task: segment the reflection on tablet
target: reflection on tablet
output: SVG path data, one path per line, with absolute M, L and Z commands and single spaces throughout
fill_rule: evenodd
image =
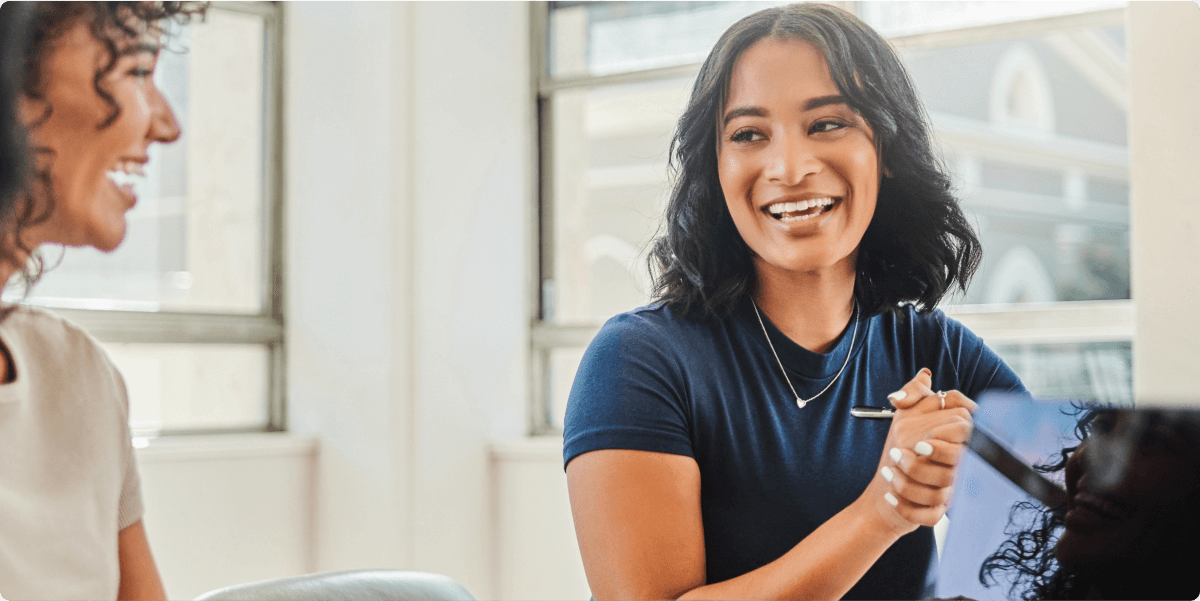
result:
M 964 458 L 938 574 L 937 597 L 961 595 L 977 599 L 1025 599 L 1124 598 L 1195 599 L 1200 593 L 1200 572 L 1194 568 L 1200 556 L 1200 420 L 1200 412 L 1184 410 L 1134 410 L 1130 408 L 1087 408 L 1071 403 L 1050 403 L 992 397 L 985 399 L 976 415 L 976 425 L 1018 457 L 1038 466 L 1066 489 L 1066 506 L 1047 507 L 972 452 Z

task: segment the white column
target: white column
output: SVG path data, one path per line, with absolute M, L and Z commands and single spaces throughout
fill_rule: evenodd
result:
M 1197 92 L 1200 88 L 1200 6 L 1193 2 L 1130 2 L 1127 34 L 1131 82 L 1130 149 L 1132 292 L 1136 308 L 1136 335 L 1133 350 L 1135 397 L 1141 402 L 1200 403 L 1200 180 L 1197 176 L 1200 159 L 1200 113 L 1197 109 Z

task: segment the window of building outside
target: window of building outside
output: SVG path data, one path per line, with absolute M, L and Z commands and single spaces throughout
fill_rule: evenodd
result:
M 936 137 L 967 212 L 984 246 L 984 259 L 966 294 L 949 299 L 942 308 L 977 333 L 1012 366 L 1035 396 L 1131 403 L 1132 305 L 1130 299 L 1128 87 L 1123 3 L 852 2 L 842 4 L 890 39 L 900 53 L 933 121 Z M 570 386 L 586 345 L 605 319 L 649 302 L 651 288 L 645 258 L 668 196 L 667 149 L 699 65 L 722 32 L 738 19 L 771 4 L 753 2 L 553 2 L 534 7 L 535 30 L 546 37 L 536 42 L 542 188 L 539 203 L 540 319 L 533 326 L 534 377 L 531 428 L 535 433 L 559 432 Z
M 4 291 L 5 299 L 50 308 L 81 325 L 102 343 L 125 378 L 130 400 L 130 421 L 136 437 L 176 432 L 280 429 L 282 425 L 282 318 L 279 302 L 280 288 L 277 144 L 278 8 L 268 3 L 232 3 L 210 6 L 204 21 L 174 28 L 153 77 L 171 103 L 184 133 L 174 145 L 152 145 L 145 180 L 136 185 L 139 202 L 127 215 L 127 237 L 111 255 L 88 248 L 41 247 L 49 270 L 29 293 L 15 286 Z

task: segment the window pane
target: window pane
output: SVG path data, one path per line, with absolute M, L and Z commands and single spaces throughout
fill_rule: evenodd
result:
M 125 380 L 130 400 L 130 423 L 136 434 L 144 435 L 166 430 L 218 428 L 263 428 L 267 423 L 269 349 L 263 345 L 106 343 L 106 348 Z
M 173 106 L 183 131 L 181 139 L 172 145 L 151 145 L 146 177 L 135 186 L 139 198 L 136 207 L 127 214 L 127 235 L 122 245 L 110 255 L 88 248 L 41 248 L 50 266 L 63 257 L 33 290 L 29 301 L 44 305 L 76 308 L 259 313 L 263 310 L 265 255 L 264 142 L 265 30 L 263 17 L 212 9 L 203 24 L 186 27 L 172 39 L 161 55 L 155 79 Z M 24 291 L 13 289 L 4 296 L 18 299 Z
M 1126 342 L 1102 343 L 1001 345 L 991 347 L 1018 374 L 1025 385 L 1035 397 L 1047 399 L 1067 399 L 1126 405 L 1132 405 L 1131 344 Z
M 1127 111 L 1128 107 L 1128 70 L 1124 57 L 1122 26 L 1110 27 L 909 52 L 903 57 L 929 112 L 968 213 L 985 247 L 983 261 L 967 294 L 954 302 L 987 304 L 1130 299 Z
M 543 319 L 560 323 L 594 323 L 646 303 L 651 293 L 645 258 L 646 246 L 657 229 L 669 190 L 666 169 L 668 147 L 675 124 L 685 105 L 691 81 L 683 78 L 582 90 L 567 90 L 553 95 L 548 109 L 552 127 L 553 217 L 549 227 L 552 238 L 552 294 L 548 294 Z
M 1123 7 L 1127 3 L 1123 1 L 1099 0 L 1023 2 L 998 2 L 990 0 L 948 2 L 928 1 L 870 1 L 857 3 L 859 16 L 883 35 L 889 37 L 1056 16 Z
M 702 62 L 710 49 L 727 27 L 743 17 L 764 8 L 785 2 L 599 2 L 595 3 L 553 3 L 549 14 L 548 57 L 548 74 L 554 77 L 601 75 Z

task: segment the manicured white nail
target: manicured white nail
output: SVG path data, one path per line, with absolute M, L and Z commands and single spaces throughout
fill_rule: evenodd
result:
M 899 401 L 904 399 L 907 395 L 904 390 L 900 390 L 887 395 L 887 398 L 893 401 Z
M 892 448 L 889 452 L 889 457 L 895 462 L 899 463 L 903 456 L 901 450 L 897 448 Z
M 898 505 L 898 499 L 892 493 L 888 492 L 889 493 L 885 493 L 884 498 L 888 503 L 894 507 Z
M 914 452 L 918 455 L 923 456 L 927 456 L 931 455 L 933 451 L 933 447 L 929 443 L 925 441 L 919 441 L 914 447 Z
M 952 497 L 954 493 L 955 487 L 951 484 L 947 489 L 947 493 L 948 497 Z
M 884 480 L 888 482 L 892 482 L 894 477 L 894 473 L 892 469 L 886 466 L 881 469 L 881 474 Z

